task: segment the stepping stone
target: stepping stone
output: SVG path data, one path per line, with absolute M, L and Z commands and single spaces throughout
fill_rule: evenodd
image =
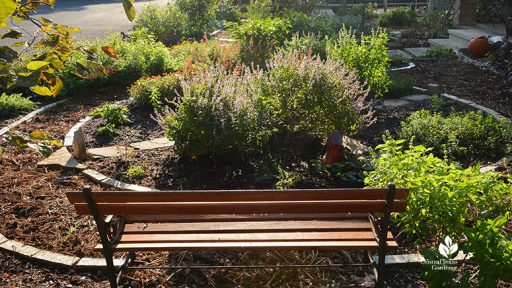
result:
M 161 137 L 163 138 L 159 138 L 151 140 L 134 143 L 130 144 L 131 147 L 142 150 L 147 150 L 174 146 L 175 142 L 176 141 L 172 141 L 165 137 Z
M 494 165 L 488 165 L 490 166 L 485 166 L 480 168 L 480 172 L 483 173 L 488 172 L 492 172 L 496 171 L 496 170 L 498 167 Z
M 365 155 L 369 153 L 369 151 L 368 147 L 363 144 L 359 141 L 348 137 L 343 137 L 343 146 L 349 148 L 351 152 L 355 154 L 356 155 Z
M 426 57 L 424 56 L 426 52 L 427 51 L 431 48 L 427 47 L 417 47 L 413 48 L 404 48 L 405 52 L 406 52 L 415 57 Z
M 96 148 L 88 149 L 87 152 L 88 155 L 94 157 L 103 157 L 108 158 L 113 157 L 117 157 L 127 153 L 128 152 L 134 148 L 123 146 L 107 146 L 109 147 Z
M 401 99 L 411 101 L 421 101 L 429 99 L 429 96 L 424 94 L 419 94 L 415 95 L 410 95 L 403 97 L 399 98 Z
M 67 149 L 66 147 L 62 147 L 56 151 L 47 158 L 37 163 L 37 167 L 56 167 L 54 166 L 70 169 L 77 169 L 82 170 L 87 169 L 87 166 L 77 161 Z
M 391 107 L 396 107 L 406 105 L 410 103 L 409 101 L 400 99 L 386 99 L 388 100 L 384 100 L 382 105 L 384 106 Z

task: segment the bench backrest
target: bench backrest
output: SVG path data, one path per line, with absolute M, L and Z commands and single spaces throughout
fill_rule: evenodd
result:
M 409 190 L 404 188 L 396 189 L 392 186 L 387 189 L 309 189 L 287 190 L 192 190 L 136 192 L 130 191 L 105 191 L 93 192 L 87 187 L 81 192 L 68 192 L 67 196 L 69 200 L 75 207 L 78 214 L 83 215 L 92 215 L 87 198 L 95 204 L 99 215 L 121 215 L 125 216 L 138 215 L 175 215 L 262 214 L 301 214 L 350 213 L 381 213 L 386 211 L 386 205 L 388 198 L 392 200 L 388 208 L 390 212 L 405 212 L 407 198 Z

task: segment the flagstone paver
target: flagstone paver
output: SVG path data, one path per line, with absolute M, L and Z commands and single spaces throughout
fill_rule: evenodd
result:
M 82 170 L 87 169 L 87 166 L 77 161 L 73 156 L 67 149 L 66 147 L 62 147 L 56 151 L 47 158 L 37 163 L 37 167 L 52 166 L 58 166 L 69 169 L 78 169 Z

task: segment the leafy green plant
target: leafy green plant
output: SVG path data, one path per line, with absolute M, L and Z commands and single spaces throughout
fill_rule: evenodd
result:
M 414 143 L 434 148 L 434 153 L 440 157 L 445 156 L 452 160 L 468 163 L 475 160 L 495 160 L 505 154 L 507 144 L 510 144 L 512 140 L 512 126 L 508 123 L 502 120 L 498 120 L 489 115 L 485 116 L 480 112 L 471 112 L 466 114 L 454 113 L 445 118 L 440 114 L 436 113 L 432 113 L 426 110 L 421 110 L 411 115 L 402 123 L 402 127 L 399 133 L 399 137 L 406 139 L 411 139 Z
M 391 9 L 379 15 L 378 22 L 379 26 L 384 27 L 409 27 L 415 25 L 417 21 L 417 13 L 414 9 L 403 7 Z
M 372 93 L 379 97 L 383 95 L 388 89 L 390 82 L 389 77 L 386 72 L 390 65 L 390 60 L 387 51 L 387 33 L 380 29 L 375 30 L 369 35 L 362 34 L 360 42 L 352 30 L 342 29 L 339 33 L 337 40 L 328 42 L 327 47 L 327 52 L 330 57 L 343 61 L 350 69 L 357 73 L 359 80 L 371 89 Z
M 140 106 L 152 107 L 156 110 L 160 110 L 167 103 L 175 101 L 180 92 L 181 82 L 179 74 L 167 74 L 169 75 L 145 77 L 139 79 L 130 87 L 128 91 L 133 104 Z
M 125 179 L 129 181 L 131 181 L 141 179 L 145 176 L 146 172 L 144 166 L 140 165 L 135 165 L 128 168 L 124 176 Z
M 275 50 L 281 46 L 290 30 L 291 26 L 289 22 L 280 18 L 267 18 L 263 19 L 247 19 L 242 21 L 242 24 L 232 23 L 228 24 L 228 29 L 232 36 L 241 42 L 240 55 L 242 62 L 249 65 L 253 64 L 263 67 L 266 59 L 269 59 Z
M 317 56 L 322 59 L 326 59 L 327 55 L 326 48 L 327 42 L 327 38 L 319 34 L 317 35 L 310 33 L 304 35 L 300 35 L 297 33 L 292 36 L 292 38 L 285 41 L 283 49 L 289 51 L 293 51 L 295 50 L 303 54 L 306 54 L 312 56 Z
M 426 57 L 433 58 L 450 58 L 455 56 L 455 52 L 451 48 L 440 46 L 434 46 L 436 47 L 432 47 L 424 53 L 425 58 Z
M 236 73 L 231 73 L 219 66 L 213 66 L 205 69 L 201 69 L 189 78 L 182 82 L 183 95 L 176 111 L 166 109 L 158 118 L 160 124 L 166 129 L 169 138 L 175 140 L 175 151 L 182 156 L 210 156 L 244 152 L 258 148 L 267 142 L 268 134 L 261 122 L 256 105 L 257 90 L 255 86 L 255 79 L 262 76 L 258 71 L 252 72 L 246 66 Z
M 411 92 L 413 88 L 413 82 L 411 77 L 407 75 L 403 74 L 399 74 L 391 73 L 390 76 L 391 82 L 389 86 L 388 90 L 384 96 L 385 98 L 389 98 L 400 97 L 407 95 L 407 93 Z
M 187 15 L 188 22 L 186 27 L 188 36 L 198 39 L 202 37 L 207 32 L 211 29 L 210 25 L 215 18 L 215 13 L 217 6 L 217 0 L 176 0 L 176 5 L 178 9 Z
M 464 235 L 469 235 L 468 229 L 474 229 L 468 223 L 493 219 L 498 216 L 503 215 L 504 211 L 512 211 L 511 186 L 499 180 L 499 174 L 490 172 L 481 174 L 479 165 L 464 169 L 456 164 L 447 162 L 434 156 L 431 149 L 423 146 L 410 146 L 408 150 L 403 149 L 404 140 L 387 140 L 385 144 L 377 146 L 378 153 L 373 153 L 371 163 L 374 170 L 368 173 L 364 182 L 371 187 L 384 187 L 389 183 L 394 183 L 399 187 L 411 188 L 406 211 L 398 216 L 397 220 L 401 228 L 411 236 L 416 236 L 419 241 L 435 236 L 442 238 L 448 235 L 457 235 L 463 241 Z
M 303 136 L 309 136 L 317 138 L 322 138 L 334 131 L 338 131 L 343 134 L 348 134 L 356 131 L 367 115 L 363 115 L 366 107 L 365 100 L 367 92 L 357 80 L 357 76 L 346 67 L 343 62 L 331 59 L 323 60 L 313 56 L 303 55 L 296 51 L 289 52 L 278 52 L 267 64 L 268 71 L 259 82 L 259 89 L 261 93 L 261 104 L 263 108 L 264 119 L 268 119 L 270 129 L 278 133 L 280 141 L 286 142 L 286 138 L 297 133 Z
M 445 99 L 441 96 L 437 94 L 435 95 L 433 95 L 429 98 L 430 102 L 430 106 L 432 111 L 437 112 L 442 112 L 445 106 Z
M 128 108 L 115 104 L 106 103 L 90 112 L 90 116 L 103 119 L 106 123 L 105 125 L 98 128 L 98 133 L 101 135 L 106 135 L 111 137 L 116 134 L 118 127 L 125 123 L 130 122 L 126 114 L 129 112 Z
M 21 113 L 35 109 L 38 106 L 28 98 L 24 97 L 20 94 L 10 94 L 2 93 L 0 97 L 0 119 L 9 117 L 17 115 Z

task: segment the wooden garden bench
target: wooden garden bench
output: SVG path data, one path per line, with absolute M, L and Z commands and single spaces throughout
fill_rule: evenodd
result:
M 68 192 L 67 196 L 79 215 L 93 215 L 102 243 L 95 248 L 103 251 L 106 260 L 108 276 L 111 287 L 116 287 L 118 280 L 113 262 L 113 252 L 130 252 L 118 276 L 126 269 L 134 269 L 142 267 L 127 267 L 133 259 L 136 251 L 202 251 L 237 250 L 241 251 L 256 250 L 302 250 L 306 249 L 329 250 L 355 250 L 378 251 L 378 264 L 370 258 L 369 263 L 355 265 L 374 265 L 378 288 L 383 286 L 384 263 L 387 248 L 398 246 L 388 229 L 390 212 L 404 212 L 409 189 L 397 189 L 392 184 L 386 189 L 315 189 L 293 190 L 244 190 L 212 191 L 157 191 L 151 192 L 103 191 L 93 192 L 86 186 L 82 192 Z

